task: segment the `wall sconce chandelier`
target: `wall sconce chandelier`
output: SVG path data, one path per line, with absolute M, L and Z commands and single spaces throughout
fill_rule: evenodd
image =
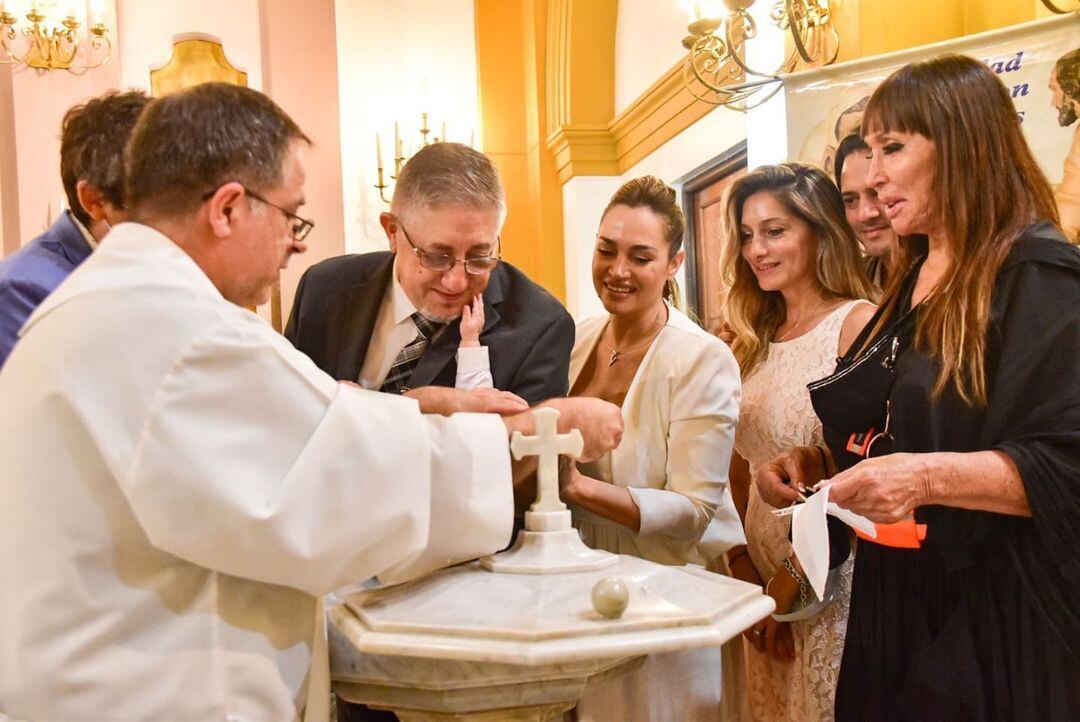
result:
M 394 125 L 393 160 L 393 173 L 389 175 L 389 180 L 396 180 L 402 167 L 412 154 L 410 150 L 411 146 L 405 144 L 400 134 L 400 125 L 396 120 Z M 435 135 L 433 130 L 428 127 L 429 121 L 428 112 L 422 112 L 419 132 L 421 136 L 417 150 L 430 144 L 448 141 L 447 130 L 445 119 L 441 124 L 441 135 Z M 386 197 L 385 192 L 391 186 L 384 181 L 384 167 L 380 134 L 376 133 L 377 182 L 374 186 L 379 192 L 380 199 L 385 203 L 389 203 L 390 199 Z M 474 136 L 471 132 L 469 142 L 471 148 L 474 144 Z
M 101 18 L 102 14 L 96 3 L 85 39 L 78 33 L 82 24 L 76 16 L 73 5 L 69 4 L 62 11 L 56 2 L 33 2 L 25 17 L 30 25 L 17 30 L 18 18 L 6 9 L 4 1 L 0 0 L 0 64 L 22 64 L 40 71 L 63 69 L 78 75 L 103 64 L 110 58 L 112 46 L 107 34 L 108 30 Z M 17 49 L 19 35 L 23 36 L 23 49 Z M 82 61 L 75 63 L 81 52 Z
M 783 75 L 790 73 L 801 63 L 810 66 L 828 65 L 835 61 L 839 46 L 839 37 L 832 20 L 829 0 L 778 0 L 772 8 L 770 19 L 779 28 L 790 32 L 791 46 L 780 64 L 772 70 L 755 69 L 746 61 L 746 44 L 758 35 L 758 25 L 748 11 L 756 0 L 679 0 L 690 17 L 689 34 L 681 43 L 690 51 L 684 66 L 685 85 L 697 98 L 709 103 L 743 111 L 764 103 L 779 91 Z

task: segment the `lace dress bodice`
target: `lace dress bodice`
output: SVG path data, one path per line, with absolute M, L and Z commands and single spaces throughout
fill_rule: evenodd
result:
M 735 451 L 749 463 L 752 479 L 758 468 L 789 447 L 811 445 L 824 446 L 822 427 L 811 405 L 807 384 L 830 374 L 835 369 L 840 331 L 847 316 L 857 300 L 839 306 L 805 335 L 787 342 L 770 344 L 767 358 L 744 380 L 739 424 L 735 436 Z M 842 566 L 834 601 L 814 617 L 791 623 L 797 656 L 792 664 L 774 662 L 746 645 L 748 707 L 754 720 L 831 720 L 836 681 L 846 625 L 852 563 L 850 559 Z M 769 580 L 781 567 L 783 559 L 791 555 L 789 516 L 776 517 L 751 483 L 745 523 L 748 551 L 763 580 Z
M 832 373 L 837 360 L 839 335 L 844 321 L 855 302 L 849 302 L 834 310 L 806 334 L 787 342 L 770 344 L 767 357 L 744 381 L 739 423 L 735 436 L 735 450 L 748 462 L 752 478 L 760 466 L 776 457 L 781 451 L 796 446 L 814 445 L 824 446 L 822 427 L 812 407 L 807 384 Z M 784 558 L 792 554 L 788 537 L 790 517 L 774 517 L 769 506 L 763 503 L 752 484 L 746 522 L 749 548 L 755 564 L 765 580 L 774 574 Z

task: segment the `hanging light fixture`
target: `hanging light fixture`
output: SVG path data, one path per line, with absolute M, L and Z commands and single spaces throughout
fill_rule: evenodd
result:
M 98 0 L 94 1 L 89 26 L 85 35 L 79 32 L 82 24 L 76 15 L 74 3 L 62 3 L 46 0 L 34 0 L 25 16 L 28 24 L 18 28 L 19 18 L 5 7 L 9 4 L 0 0 L 0 63 L 16 65 L 21 64 L 42 72 L 50 70 L 63 69 L 75 74 L 82 74 L 105 63 L 111 54 L 111 42 L 108 37 L 108 30 L 102 19 L 102 11 Z
M 783 75 L 790 73 L 801 64 L 808 66 L 828 65 L 836 60 L 840 39 L 832 20 L 829 0 L 780 0 L 774 3 L 769 19 L 781 30 L 790 32 L 791 47 L 777 67 L 769 69 L 753 68 L 746 60 L 747 46 L 758 34 L 758 25 L 749 11 L 756 0 L 679 0 L 689 17 L 688 34 L 681 43 L 689 50 L 684 67 L 684 76 L 688 89 L 698 98 L 706 102 L 742 111 L 762 104 L 779 91 Z
M 1057 14 L 1067 14 L 1071 12 L 1075 12 L 1080 13 L 1080 3 L 1078 3 L 1076 7 L 1071 9 L 1059 7 L 1053 0 L 1041 0 L 1044 6 L 1051 11 Z

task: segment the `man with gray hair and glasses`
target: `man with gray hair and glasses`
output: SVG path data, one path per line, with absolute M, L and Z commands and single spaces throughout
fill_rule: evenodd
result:
M 309 268 L 300 281 L 285 335 L 327 373 L 370 389 L 450 400 L 462 377 L 489 366 L 494 387 L 517 395 L 530 404 L 567 393 L 569 356 L 574 342 L 574 323 L 562 304 L 500 257 L 499 236 L 506 213 L 504 192 L 496 168 L 489 158 L 468 146 L 456 143 L 437 143 L 422 148 L 403 167 L 396 183 L 390 211 L 380 217 L 391 251 L 334 257 Z M 483 324 L 477 348 L 461 348 L 462 334 L 457 320 L 472 309 L 480 310 L 476 298 L 482 297 Z
M 367 391 L 331 379 L 247 307 L 264 302 L 290 256 L 301 251 L 313 223 L 303 215 L 307 137 L 273 101 L 253 90 L 212 82 L 150 102 L 135 128 L 128 150 L 127 196 L 133 221 L 115 226 L 106 242 L 36 309 L 0 376 L 0 456 L 5 466 L 0 498 L 0 718 L 35 720 L 326 720 L 330 700 L 321 595 L 376 574 L 394 581 L 498 550 L 509 542 L 513 516 L 513 481 L 522 469 L 510 460 L 508 437 L 514 430 L 533 432 L 533 414 L 508 399 L 492 394 L 470 396 L 477 414 L 426 415 L 425 401 Z M 617 443 L 622 427 L 618 408 L 597 400 L 556 399 L 561 426 L 582 429 L 586 456 L 597 457 Z

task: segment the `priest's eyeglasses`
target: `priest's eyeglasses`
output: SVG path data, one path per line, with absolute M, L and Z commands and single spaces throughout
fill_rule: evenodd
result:
M 423 251 L 412 242 L 399 218 L 398 227 L 416 255 L 421 265 L 430 270 L 438 272 L 448 272 L 458 263 L 463 263 L 467 274 L 478 275 L 491 271 L 500 262 L 500 256 L 497 252 L 493 255 L 457 259 L 447 253 Z M 499 238 L 496 238 L 496 248 L 498 248 Z
M 246 195 L 260 202 L 270 206 L 282 212 L 290 223 L 290 234 L 295 242 L 302 242 L 309 234 L 314 227 L 315 223 L 311 220 L 303 218 L 267 200 L 263 197 L 247 188 L 244 188 Z M 204 202 L 212 197 L 217 192 L 216 188 L 203 194 L 202 199 Z
M 314 226 L 314 221 L 300 217 L 269 201 L 245 187 L 245 191 L 247 195 L 254 199 L 272 207 L 282 212 L 291 224 L 290 230 L 292 237 L 295 242 L 301 242 L 306 238 Z

